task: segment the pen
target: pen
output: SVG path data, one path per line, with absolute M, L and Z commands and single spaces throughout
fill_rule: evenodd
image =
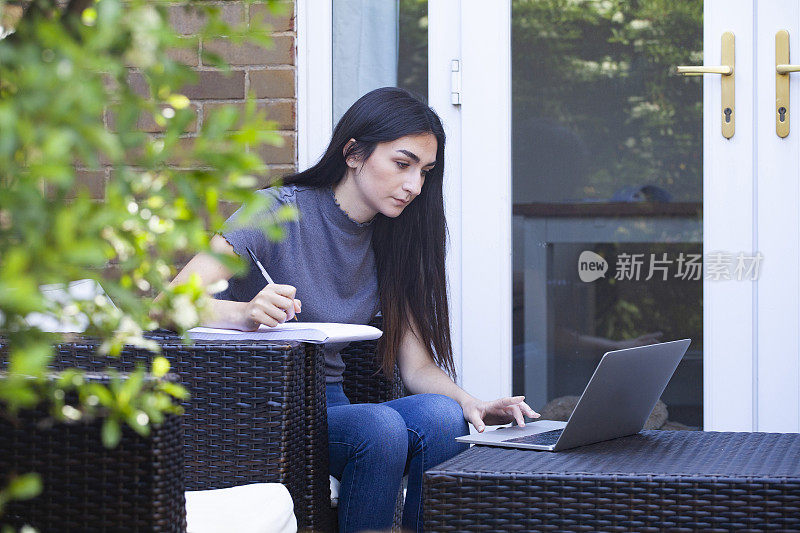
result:
M 268 284 L 274 284 L 274 282 L 264 268 L 260 261 L 256 258 L 254 254 L 249 247 L 246 247 L 246 250 L 250 256 L 255 265 L 258 267 Z M 296 313 L 293 318 L 294 320 L 300 322 L 297 318 Z

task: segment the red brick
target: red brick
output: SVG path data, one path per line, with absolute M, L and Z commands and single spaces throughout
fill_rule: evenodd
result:
M 85 190 L 89 192 L 90 198 L 98 200 L 105 198 L 106 175 L 104 170 L 87 170 L 75 169 L 75 179 L 71 190 L 67 191 L 65 195 L 65 199 L 73 199 L 77 197 L 79 191 Z M 45 190 L 46 197 L 53 197 L 55 193 L 55 186 L 49 183 Z
M 182 93 L 189 98 L 198 100 L 209 99 L 243 99 L 245 95 L 244 88 L 244 71 L 233 71 L 227 74 L 216 71 L 201 71 L 197 73 L 198 75 L 198 83 L 186 86 L 182 89 Z
M 244 71 L 233 71 L 228 74 L 217 71 L 197 71 L 197 83 L 184 86 L 179 92 L 189 98 L 198 100 L 209 99 L 244 99 Z M 149 89 L 143 76 L 139 73 L 129 73 L 128 82 L 134 92 L 146 98 L 149 98 Z
M 149 98 L 149 88 L 147 84 L 146 80 L 142 74 L 134 72 L 128 73 L 128 84 L 133 92 L 145 98 Z
M 274 32 L 294 31 L 294 8 L 292 2 L 282 2 L 283 14 L 273 15 L 265 4 L 254 4 L 250 6 L 250 10 L 249 23 L 251 28 L 256 28 Z
M 76 196 L 79 189 L 87 189 L 92 199 L 103 199 L 105 195 L 106 178 L 105 171 L 101 170 L 96 171 L 82 170 L 77 170 L 76 173 L 74 189 Z
M 258 153 L 266 165 L 293 165 L 295 162 L 295 139 L 293 133 L 280 133 L 284 139 L 284 143 L 281 147 L 265 144 L 263 144 L 256 149 Z
M 119 85 L 114 77 L 104 72 L 101 76 L 102 76 L 103 85 L 105 90 L 110 93 L 113 93 L 119 90 Z
M 173 156 L 167 159 L 167 164 L 174 166 L 190 166 L 199 163 L 190 157 L 194 147 L 195 138 L 189 137 L 179 139 L 177 145 L 173 150 Z
M 153 133 L 157 133 L 165 131 L 165 128 L 158 125 L 151 114 L 142 114 L 137 123 L 138 128 L 143 131 Z M 196 119 L 190 122 L 183 133 L 192 133 L 197 131 L 197 120 Z M 191 104 L 190 107 L 196 118 L 199 108 L 196 104 Z
M 167 51 L 167 56 L 171 59 L 189 66 L 198 66 L 199 62 L 199 43 L 196 43 L 193 47 L 179 48 L 174 48 Z
M 194 10 L 185 9 L 181 6 L 173 6 L 168 9 L 169 21 L 178 33 L 190 35 L 198 33 L 205 23 L 205 17 Z M 243 5 L 235 2 L 229 2 L 221 6 L 221 19 L 228 24 L 234 26 L 243 24 L 245 21 Z
M 267 70 L 250 71 L 249 75 L 250 79 L 250 90 L 254 92 L 257 98 L 295 98 L 295 69 L 269 69 Z
M 203 50 L 219 55 L 225 62 L 233 66 L 254 65 L 273 65 L 294 64 L 293 54 L 294 40 L 292 36 L 273 36 L 272 41 L 272 46 L 267 48 L 249 43 L 235 44 L 226 38 L 203 44 Z M 204 64 L 208 65 L 212 64 L 208 58 L 202 58 Z
M 142 113 L 137 122 L 137 128 L 141 131 L 152 133 L 159 133 L 165 131 L 164 127 L 158 125 L 152 115 L 146 113 Z M 116 131 L 115 115 L 111 112 L 107 112 L 107 122 L 109 130 Z M 197 131 L 197 119 L 191 121 L 183 133 L 192 133 Z M 196 117 L 199 110 L 199 106 L 195 104 L 191 104 L 190 107 Z
M 199 62 L 199 41 L 195 40 L 193 47 L 188 38 L 183 38 L 180 40 L 186 43 L 186 47 L 179 47 L 168 49 L 166 52 L 167 57 L 175 61 L 191 66 L 198 66 Z M 141 66 L 126 56 L 125 61 L 125 66 L 130 68 Z
M 274 120 L 278 122 L 278 129 L 287 130 L 295 130 L 296 128 L 293 102 L 261 102 L 256 105 L 257 112 L 266 113 L 267 120 Z M 203 106 L 204 122 L 208 117 L 210 112 L 215 109 L 220 107 L 225 104 L 214 104 L 208 103 Z M 240 113 L 244 111 L 245 104 L 236 104 L 237 108 L 239 109 Z

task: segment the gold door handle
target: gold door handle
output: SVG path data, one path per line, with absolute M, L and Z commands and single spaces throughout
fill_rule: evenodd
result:
M 793 72 L 800 72 L 800 65 L 780 64 L 776 64 L 776 72 L 779 74 L 787 74 Z
M 677 66 L 676 68 L 678 73 L 687 76 L 707 74 L 720 74 L 724 76 L 728 76 L 733 74 L 733 69 L 731 66 L 724 65 L 720 66 Z
M 735 134 L 735 77 L 734 73 L 735 61 L 735 41 L 733 32 L 723 32 L 721 39 L 721 65 L 715 66 L 677 66 L 677 72 L 682 75 L 691 76 L 707 74 L 721 74 L 721 125 L 722 135 L 729 140 Z
M 776 71 L 775 86 L 776 90 L 775 107 L 776 134 L 781 138 L 787 137 L 790 131 L 789 111 L 790 109 L 790 84 L 789 73 L 794 72 L 800 72 L 800 65 L 793 65 L 789 64 L 790 59 L 789 42 L 789 34 L 787 30 L 781 30 L 776 33 L 775 39 L 776 53 L 775 51 Z

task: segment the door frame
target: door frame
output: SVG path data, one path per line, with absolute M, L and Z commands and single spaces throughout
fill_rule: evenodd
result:
M 757 36 L 757 44 L 752 69 L 755 75 L 754 88 L 755 157 L 754 161 L 755 235 L 753 248 L 763 254 L 764 260 L 755 289 L 755 323 L 752 373 L 753 391 L 752 429 L 757 431 L 800 432 L 800 215 L 798 211 L 800 199 L 800 124 L 797 120 L 800 97 L 800 78 L 795 74 L 789 75 L 790 133 L 783 139 L 776 134 L 775 53 L 775 35 L 780 30 L 789 30 L 791 64 L 800 62 L 800 5 L 794 0 L 775 0 L 754 3 L 754 31 Z
M 706 260 L 712 252 L 721 251 L 730 253 L 751 252 L 756 249 L 754 164 L 753 67 L 754 19 L 754 2 L 717 0 L 706 0 L 704 6 L 704 64 L 718 65 L 721 55 L 721 34 L 727 31 L 733 32 L 735 39 L 735 89 L 736 125 L 734 137 L 726 140 L 721 134 L 721 76 L 704 76 L 703 89 L 703 253 Z M 742 281 L 719 281 L 703 279 L 703 344 L 704 430 L 750 431 L 757 427 L 754 394 L 757 378 L 755 367 L 756 284 Z
M 297 154 L 298 170 L 305 170 L 317 161 L 327 146 L 332 134 L 332 0 L 295 0 L 295 15 L 297 36 L 296 41 L 296 74 L 295 78 L 297 101 Z

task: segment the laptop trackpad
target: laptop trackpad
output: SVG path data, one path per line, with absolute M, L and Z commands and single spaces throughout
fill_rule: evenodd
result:
M 477 433 L 456 438 L 458 442 L 475 443 L 500 442 L 512 438 L 521 437 L 558 429 L 562 429 L 566 426 L 566 422 L 561 421 L 541 420 L 542 421 L 529 422 L 523 427 L 514 425 L 500 428 L 482 433 Z

